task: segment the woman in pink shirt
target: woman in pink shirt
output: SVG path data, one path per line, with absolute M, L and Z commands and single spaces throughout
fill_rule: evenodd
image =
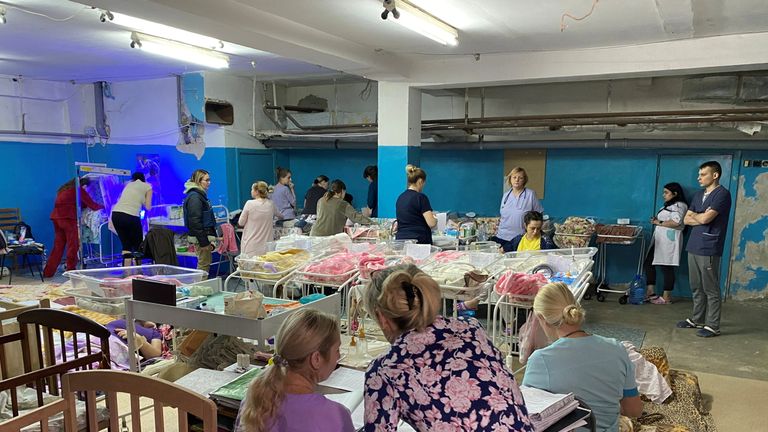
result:
M 236 425 L 236 432 L 355 432 L 350 413 L 344 406 L 315 392 L 318 383 L 327 379 L 335 368 L 340 357 L 340 330 L 337 317 L 311 309 L 302 309 L 292 314 L 281 324 L 275 339 L 275 354 L 266 369 L 253 380 L 241 405 Z
M 241 243 L 241 252 L 243 256 L 252 257 L 266 253 L 266 242 L 273 240 L 273 218 L 281 219 L 281 215 L 271 200 L 268 199 L 268 186 L 266 182 L 259 181 L 253 184 L 251 192 L 252 200 L 247 201 L 241 214 L 238 221 L 238 225 L 244 228 Z

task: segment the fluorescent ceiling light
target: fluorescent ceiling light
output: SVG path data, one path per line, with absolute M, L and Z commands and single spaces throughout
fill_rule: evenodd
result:
M 213 68 L 221 69 L 229 67 L 229 56 L 214 51 L 193 46 L 137 32 L 132 32 L 131 37 L 132 42 L 130 46 L 155 54 L 183 61 Z
M 183 30 L 173 27 L 118 13 L 110 13 L 111 18 L 108 21 L 135 31 L 199 47 L 211 49 L 219 49 L 223 48 L 223 43 L 218 39 Z
M 393 20 L 397 23 L 409 29 L 444 45 L 454 46 L 458 44 L 458 31 L 454 28 L 440 20 L 418 8 L 402 0 L 396 1 L 396 8 L 400 13 L 400 17 Z

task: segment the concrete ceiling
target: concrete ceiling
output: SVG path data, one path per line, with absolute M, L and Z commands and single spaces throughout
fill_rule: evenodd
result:
M 223 39 L 233 57 L 233 73 L 267 79 L 304 79 L 343 72 L 379 80 L 403 80 L 427 87 L 441 87 L 583 80 L 741 70 L 768 70 L 768 1 L 762 0 L 531 0 L 412 0 L 459 29 L 459 46 L 444 47 L 378 16 L 382 9 L 380 0 L 131 0 L 84 0 L 81 4 L 60 0 L 13 0 L 8 2 L 58 18 L 75 17 L 62 23 L 8 8 L 8 24 L 0 27 L 0 73 L 63 80 L 129 79 L 183 72 L 200 68 L 130 50 L 127 30 L 98 22 L 98 11 L 82 7 L 82 3 L 123 13 Z M 565 12 L 577 17 L 585 16 L 594 5 L 593 13 L 581 21 L 565 18 L 566 27 L 561 32 L 561 21 Z M 251 68 L 250 60 L 257 60 L 256 69 Z
M 7 11 L 7 23 L 0 26 L 0 75 L 20 75 L 28 78 L 61 81 L 92 82 L 101 80 L 118 81 L 153 78 L 200 70 L 200 66 L 149 54 L 130 47 L 130 30 L 119 26 L 100 22 L 100 10 L 65 0 L 13 0 L 0 2 Z M 230 71 L 237 75 L 261 77 L 268 79 L 275 76 L 290 77 L 334 76 L 337 72 L 317 65 L 283 57 L 264 51 L 226 42 L 223 51 L 230 55 Z M 48 17 L 40 16 L 33 13 L 44 14 Z M 13 7 L 20 6 L 24 11 Z

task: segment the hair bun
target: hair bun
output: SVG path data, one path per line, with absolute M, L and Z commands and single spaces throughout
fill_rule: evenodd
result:
M 416 168 L 414 165 L 408 164 L 405 168 L 406 173 L 411 174 L 409 173 L 413 173 L 416 169 Z

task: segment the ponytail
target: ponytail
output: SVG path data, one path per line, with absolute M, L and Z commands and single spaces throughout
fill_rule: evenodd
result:
M 267 366 L 265 371 L 258 375 L 250 384 L 241 413 L 240 422 L 242 429 L 246 432 L 265 432 L 269 430 L 269 426 L 266 422 L 274 419 L 284 399 L 285 395 L 284 385 L 287 369 L 285 365 L 272 364 Z
M 398 328 L 402 332 L 414 329 L 421 331 L 434 322 L 440 308 L 441 296 L 438 284 L 429 276 L 413 265 L 400 265 L 386 269 L 374 274 L 366 293 L 365 301 L 367 310 L 372 314 L 377 311 L 393 321 Z
M 267 183 L 263 181 L 258 181 L 252 185 L 252 190 L 256 191 L 259 197 L 264 199 L 268 198 L 269 192 L 269 187 Z
M 585 318 L 586 312 L 581 306 L 577 304 L 573 295 L 567 285 L 561 282 L 557 282 L 547 284 L 540 288 L 534 300 L 533 308 L 535 313 L 550 325 L 555 327 L 559 327 L 563 325 L 579 325 L 583 323 Z
M 284 178 L 290 174 L 292 173 L 289 169 L 281 167 L 277 167 L 276 170 L 276 180 L 279 184 L 280 179 Z
M 414 184 L 420 179 L 426 182 L 427 177 L 426 172 L 422 169 L 413 165 L 408 164 L 405 169 L 407 176 L 407 180 L 409 185 Z
M 338 179 L 334 179 L 330 184 L 327 191 L 324 195 L 326 201 L 330 200 L 335 194 L 340 194 L 346 190 L 346 186 L 344 182 Z
M 267 368 L 252 381 L 242 407 L 239 427 L 246 432 L 267 432 L 273 425 L 285 397 L 285 380 L 289 369 L 294 373 L 306 375 L 305 367 L 309 356 L 315 352 L 319 352 L 326 359 L 330 358 L 332 348 L 340 339 L 340 329 L 337 317 L 312 309 L 302 309 L 288 316 L 278 329 L 275 339 L 275 355 Z M 311 380 L 318 381 L 317 376 L 306 376 Z

